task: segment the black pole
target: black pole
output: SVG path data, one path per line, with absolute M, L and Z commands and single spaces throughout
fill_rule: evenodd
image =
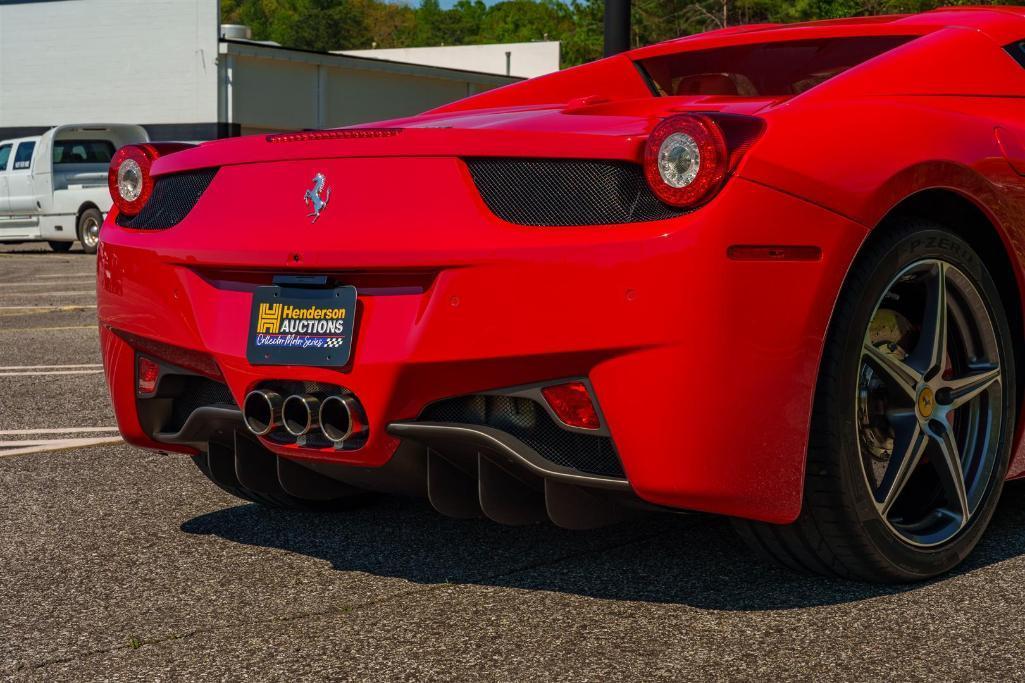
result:
M 630 18 L 631 0 L 605 0 L 604 28 L 605 48 L 604 53 L 606 57 L 628 50 L 630 46 Z

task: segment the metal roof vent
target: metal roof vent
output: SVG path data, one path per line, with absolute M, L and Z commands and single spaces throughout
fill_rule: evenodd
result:
M 252 40 L 252 31 L 249 26 L 240 24 L 221 24 L 220 29 L 221 39 L 230 40 Z

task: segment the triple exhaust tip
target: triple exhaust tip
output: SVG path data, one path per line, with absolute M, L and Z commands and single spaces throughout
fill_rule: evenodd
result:
M 316 428 L 319 421 L 319 412 L 320 400 L 314 396 L 294 394 L 285 399 L 282 409 L 282 420 L 285 431 L 294 436 L 299 437 L 304 435 Z
M 356 401 L 351 395 L 331 395 L 321 398 L 306 394 L 293 394 L 282 400 L 281 395 L 273 390 L 257 389 L 248 394 L 243 403 L 243 415 L 246 426 L 255 435 L 264 436 L 281 427 L 292 436 L 301 437 L 319 428 L 324 436 L 333 443 L 340 444 L 365 430 Z
M 245 423 L 248 429 L 257 436 L 265 436 L 281 425 L 282 406 L 283 402 L 282 397 L 277 392 L 269 390 L 253 390 L 245 398 L 243 404 L 243 414 Z

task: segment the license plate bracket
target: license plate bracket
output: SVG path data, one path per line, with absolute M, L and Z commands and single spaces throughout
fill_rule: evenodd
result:
M 357 293 L 355 287 L 309 288 L 273 285 L 257 287 L 253 296 L 247 346 L 247 360 L 254 365 L 345 366 L 350 360 Z

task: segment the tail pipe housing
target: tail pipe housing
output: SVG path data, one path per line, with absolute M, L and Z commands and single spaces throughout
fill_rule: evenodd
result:
M 332 395 L 327 397 L 320 403 L 319 414 L 319 423 L 324 436 L 336 444 L 341 444 L 351 439 L 365 434 L 367 427 L 355 398 L 351 395 Z
M 315 396 L 294 394 L 285 399 L 282 409 L 282 422 L 285 429 L 288 433 L 296 437 L 304 436 L 318 427 L 320 418 L 320 399 Z
M 283 400 L 280 394 L 275 391 L 266 389 L 256 389 L 247 394 L 243 402 L 243 415 L 246 426 L 254 435 L 261 436 L 269 434 L 281 426 Z
M 250 433 L 278 444 L 293 444 L 312 449 L 333 448 L 337 450 L 352 450 L 360 448 L 365 444 L 369 429 L 365 412 L 357 397 L 344 387 L 292 381 L 271 382 L 250 392 L 243 401 L 243 413 L 244 423 Z

